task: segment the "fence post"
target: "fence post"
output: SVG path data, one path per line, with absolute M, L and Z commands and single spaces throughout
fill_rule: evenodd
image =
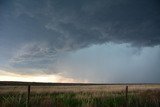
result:
M 126 107 L 128 107 L 128 86 L 126 86 L 126 92 L 125 90 L 126 100 Z
M 28 88 L 27 99 L 26 107 L 29 107 L 30 105 L 30 85 L 28 85 Z

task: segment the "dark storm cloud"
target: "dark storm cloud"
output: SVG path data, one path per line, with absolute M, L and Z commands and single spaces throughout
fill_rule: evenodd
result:
M 12 47 L 12 46 L 19 49 L 14 57 L 13 57 L 11 62 L 17 63 L 22 62 L 26 65 L 34 65 L 30 63 L 32 62 L 34 63 L 38 61 L 40 63 L 46 60 L 54 59 L 56 54 L 63 52 L 69 51 L 76 50 L 95 44 L 102 44 L 107 42 L 124 43 L 131 43 L 131 44 L 139 47 L 148 46 L 154 46 L 160 44 L 160 4 L 159 0 L 99 0 L 16 0 L 12 1 L 6 0 L 1 0 L 0 5 L 0 33 L 1 33 L 0 37 L 1 41 L 5 42 L 8 46 Z M 46 45 L 42 46 L 41 43 Z M 45 57 L 44 59 L 41 57 Z
M 1 17 L 3 28 L 12 29 L 16 29 L 21 30 L 15 35 L 8 35 L 17 37 L 20 36 L 19 38 L 27 40 L 33 39 L 48 40 L 58 47 L 63 48 L 69 41 L 69 46 L 73 48 L 81 47 L 96 43 L 103 43 L 109 41 L 122 42 L 120 43 L 126 42 L 130 42 L 134 44 L 147 46 L 150 45 L 158 45 L 160 42 L 160 2 L 157 0 L 129 0 L 131 1 L 125 0 L 118 0 L 114 1 L 110 0 L 91 0 L 93 1 L 87 0 L 83 0 L 79 1 L 71 0 L 67 1 L 63 0 L 54 1 L 50 0 L 32 1 L 34 0 L 17 0 L 13 1 L 4 1 L 1 3 L 2 7 L 1 11 Z M 16 26 L 18 28 L 13 28 Z

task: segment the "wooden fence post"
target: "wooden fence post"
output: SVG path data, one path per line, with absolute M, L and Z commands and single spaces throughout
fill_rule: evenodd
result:
M 29 107 L 30 105 L 30 85 L 28 85 L 28 89 L 27 98 L 27 102 L 26 107 Z
M 125 91 L 126 99 L 126 107 L 128 107 L 128 86 L 126 86 L 126 93 Z

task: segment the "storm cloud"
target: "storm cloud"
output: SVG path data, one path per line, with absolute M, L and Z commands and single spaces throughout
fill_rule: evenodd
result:
M 83 0 L 79 1 L 71 0 L 67 1 L 63 0 L 45 0 L 38 1 L 28 0 L 21 0 L 9 1 L 1 0 L 1 30 L 2 34 L 1 37 L 5 38 L 5 34 L 7 30 L 12 30 L 8 36 L 14 38 L 15 35 L 20 37 L 18 38 L 21 40 L 35 41 L 38 40 L 50 42 L 55 48 L 62 49 L 66 48 L 66 50 L 82 48 L 94 44 L 100 44 L 111 41 L 111 42 L 124 43 L 131 43 L 138 46 L 151 46 L 158 45 L 160 42 L 160 7 L 159 8 L 160 2 L 157 0 L 140 0 L 130 0 L 132 1 L 124 0 L 119 0 L 115 1 L 109 0 Z
M 0 0 L 0 49 L 3 51 L 0 56 L 4 63 L 8 66 L 7 62 L 11 68 L 32 68 L 41 70 L 46 69 L 51 66 L 52 70 L 56 68 L 52 66 L 55 66 L 58 60 L 66 56 L 71 52 L 77 51 L 81 49 L 85 49 L 95 45 L 99 45 L 111 43 L 120 44 L 129 44 L 133 47 L 140 48 L 150 47 L 154 47 L 160 45 L 160 1 L 158 0 L 94 0 L 16 0 L 12 1 L 6 0 Z M 6 58 L 2 58 L 2 57 L 6 56 Z

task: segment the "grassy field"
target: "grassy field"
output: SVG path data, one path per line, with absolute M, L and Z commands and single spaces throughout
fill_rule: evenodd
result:
M 65 85 L 59 86 L 61 85 L 55 86 L 51 86 L 53 85 L 47 86 L 42 86 L 42 83 L 40 87 L 35 85 L 31 86 L 30 101 L 30 107 L 124 107 L 126 106 L 126 102 L 125 89 L 126 85 L 74 85 Z M 153 85 L 155 84 L 147 85 L 148 84 L 142 85 L 128 85 L 128 99 L 127 103 L 128 107 L 160 107 L 160 85 Z M 7 85 L 5 86 L 1 85 L 0 88 L 0 107 L 26 107 L 27 100 L 27 86 L 11 86 Z

